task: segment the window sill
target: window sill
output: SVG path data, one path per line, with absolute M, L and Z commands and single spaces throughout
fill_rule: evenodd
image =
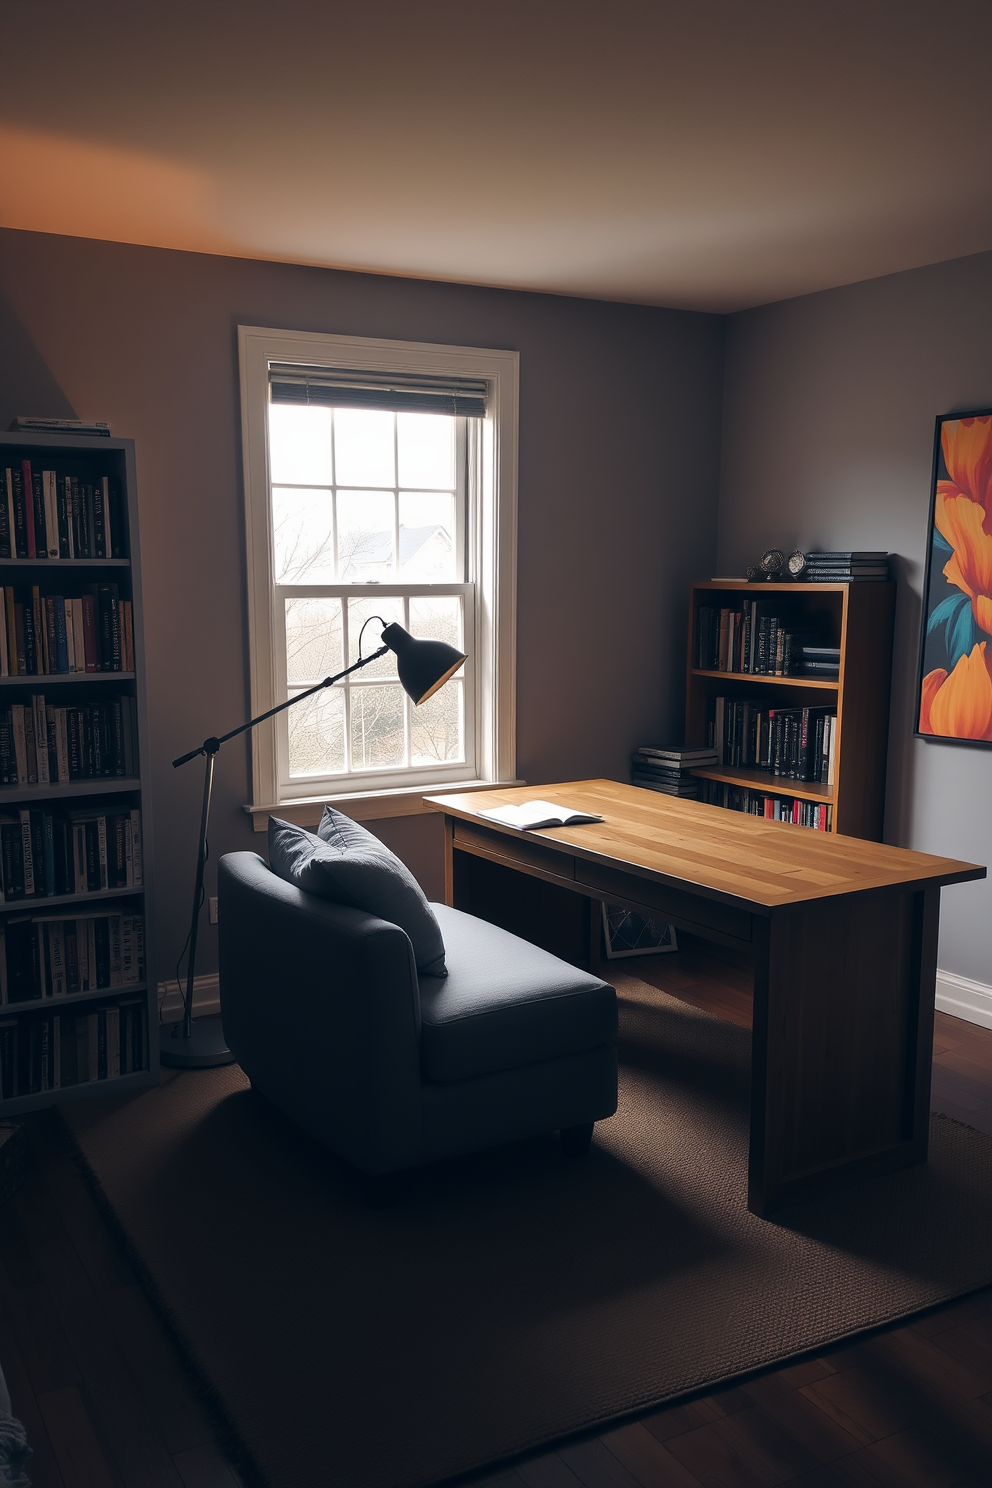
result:
M 252 817 L 253 829 L 256 833 L 266 832 L 270 814 L 311 830 L 319 824 L 325 804 L 330 804 L 355 820 L 361 821 L 431 814 L 432 809 L 424 804 L 424 796 L 465 791 L 476 791 L 525 785 L 524 780 L 510 780 L 505 782 L 481 781 L 457 781 L 392 790 L 316 796 L 265 805 L 245 805 L 244 810 Z

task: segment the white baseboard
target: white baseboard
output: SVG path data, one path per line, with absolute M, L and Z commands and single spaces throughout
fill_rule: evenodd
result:
M 194 1016 L 220 1015 L 219 978 L 217 973 L 194 977 L 193 1006 Z M 167 1024 L 180 1021 L 183 1015 L 183 999 L 175 979 L 165 982 L 160 982 L 157 989 L 160 1021 Z
M 936 989 L 935 1006 L 937 1010 L 987 1028 L 992 1028 L 992 986 L 952 973 L 938 969 L 936 977 Z

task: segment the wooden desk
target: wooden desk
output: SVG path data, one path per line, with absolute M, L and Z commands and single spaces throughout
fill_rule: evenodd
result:
M 663 916 L 677 927 L 753 954 L 754 994 L 748 1206 L 758 1216 L 817 1192 L 926 1160 L 940 887 L 985 877 L 985 867 L 769 821 L 600 779 L 564 784 L 427 798 L 445 816 L 446 902 L 454 903 L 455 853 L 471 854 L 583 895 Z M 485 808 L 540 798 L 603 815 L 604 823 L 523 833 L 488 822 L 478 814 Z

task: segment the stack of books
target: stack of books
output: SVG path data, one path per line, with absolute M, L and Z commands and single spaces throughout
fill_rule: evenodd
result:
M 804 578 L 813 582 L 885 581 L 889 578 L 888 553 L 881 551 L 813 551 L 805 554 L 807 565 Z
M 689 773 L 692 769 L 717 764 L 717 751 L 713 748 L 658 748 L 640 747 L 632 758 L 631 779 L 633 785 L 680 797 L 696 797 L 699 793 L 699 780 Z
M 110 437 L 111 432 L 109 423 L 105 421 L 92 421 L 41 417 L 19 416 L 14 418 L 10 425 L 11 430 L 23 433 L 37 433 Z
M 801 649 L 801 671 L 804 675 L 824 680 L 835 680 L 839 679 L 840 661 L 840 647 L 811 646 L 803 645 Z

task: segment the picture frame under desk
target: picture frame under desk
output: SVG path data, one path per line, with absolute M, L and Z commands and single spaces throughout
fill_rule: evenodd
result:
M 0 631 L 0 953 L 0 1116 L 10 1116 L 110 1089 L 138 1090 L 158 1081 L 157 999 L 148 963 L 152 943 L 151 838 L 143 617 L 134 446 L 131 440 L 88 436 L 0 432 L 0 584 L 4 590 Z
M 804 709 L 813 718 L 834 712 L 830 779 L 802 779 L 786 771 L 775 773 L 745 754 L 691 772 L 701 780 L 701 799 L 761 816 L 762 802 L 777 801 L 799 803 L 793 819 L 838 834 L 878 841 L 882 839 L 896 585 L 891 582 L 806 583 L 715 580 L 692 583 L 689 616 L 686 703 L 686 740 L 689 748 L 712 744 L 717 700 L 752 727 L 750 704 L 763 703 L 801 721 Z M 814 675 L 774 671 L 774 659 L 763 658 L 765 670 L 755 670 L 758 616 L 780 618 L 792 634 L 813 637 L 837 655 L 836 674 Z M 703 654 L 704 630 L 701 623 L 705 611 L 742 615 L 754 633 L 738 637 L 736 653 L 725 643 L 719 665 L 702 665 L 715 657 Z

